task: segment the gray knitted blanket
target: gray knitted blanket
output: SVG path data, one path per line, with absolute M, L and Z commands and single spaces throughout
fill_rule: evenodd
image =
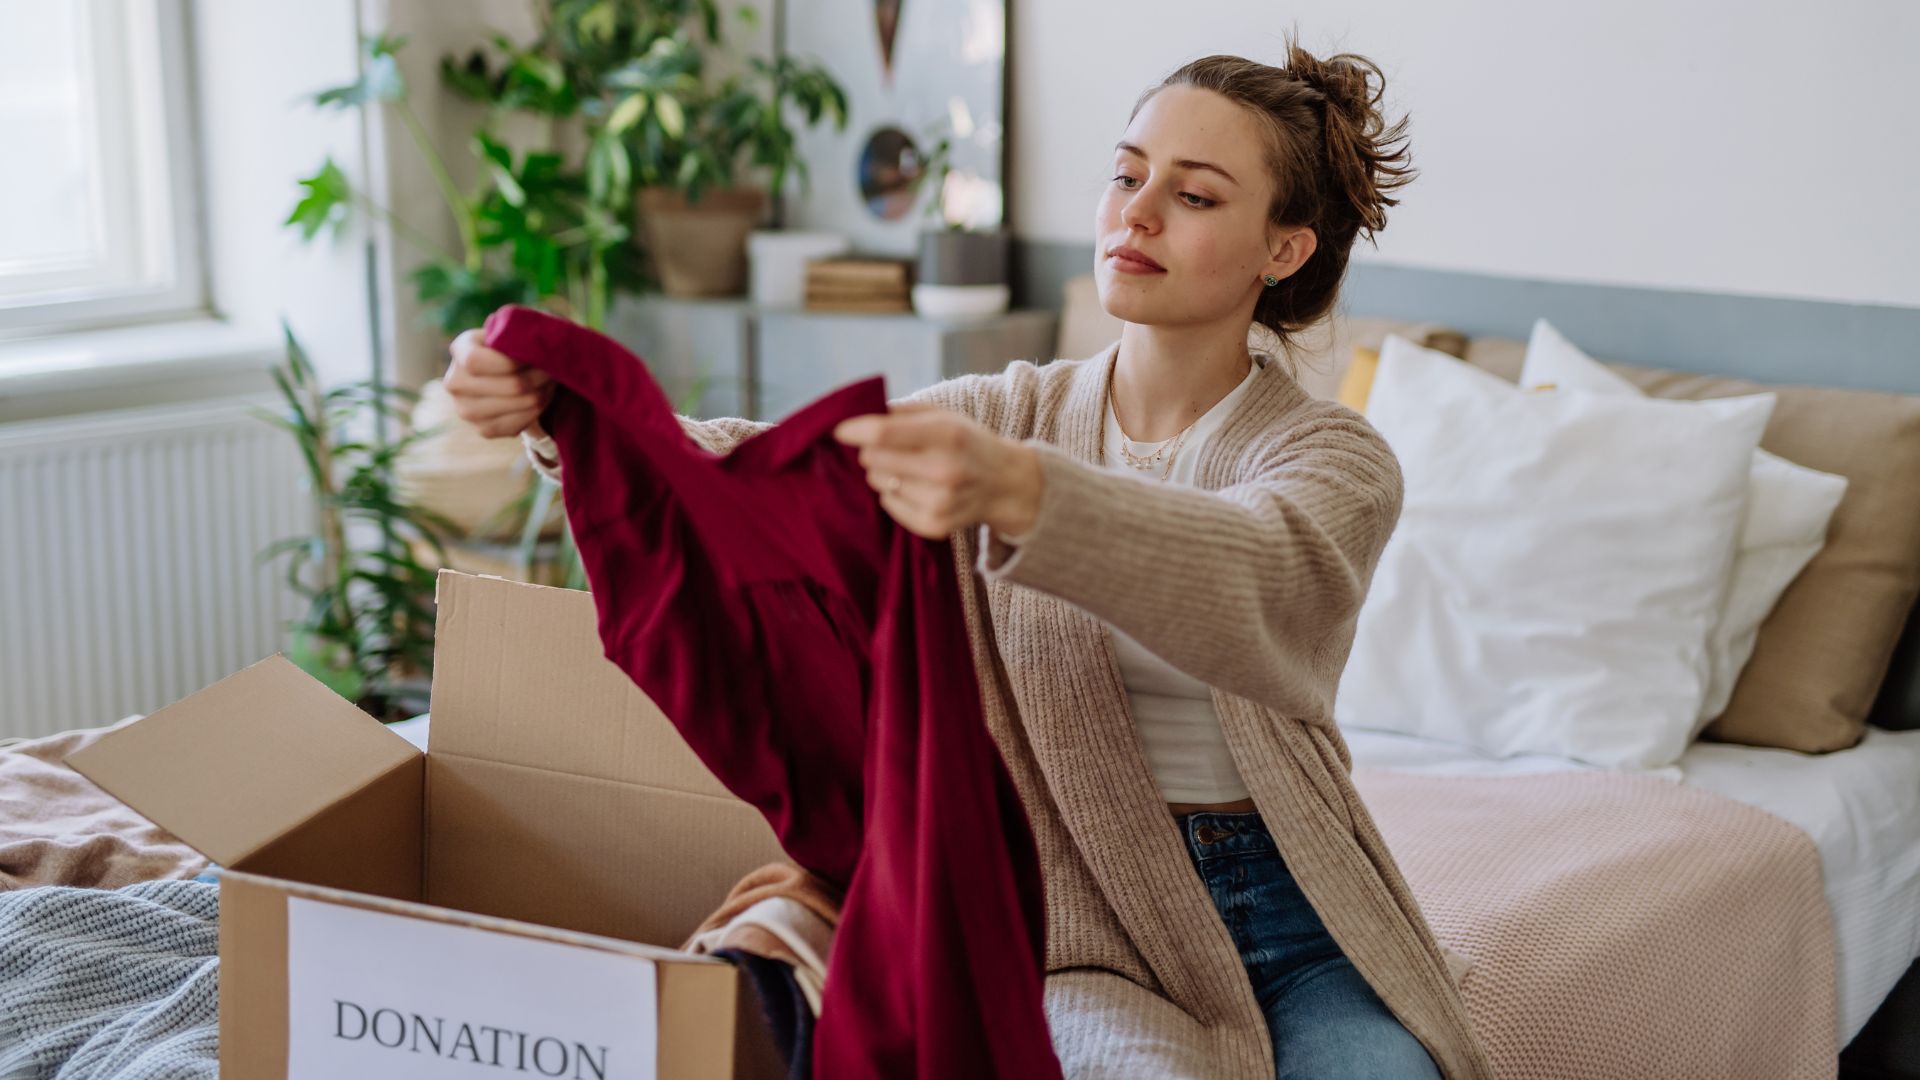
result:
M 169 880 L 140 883 L 115 890 L 43 887 L 0 893 L 0 1078 L 180 1080 L 217 1077 L 218 885 L 206 881 Z

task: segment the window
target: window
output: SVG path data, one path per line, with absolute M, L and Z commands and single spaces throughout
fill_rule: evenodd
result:
M 0 338 L 198 311 L 204 305 L 187 80 L 184 0 L 8 0 L 0 5 L 0 135 L 4 135 L 8 164 L 0 173 Z

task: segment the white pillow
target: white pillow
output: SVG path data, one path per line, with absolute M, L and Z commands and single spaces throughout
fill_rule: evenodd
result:
M 1803 467 L 1764 450 L 1756 449 L 1751 464 L 1747 507 L 1736 544 L 1728 594 L 1719 617 L 1707 640 L 1711 676 L 1693 734 L 1724 712 L 1739 677 L 1752 654 L 1760 626 L 1789 584 L 1824 545 L 1829 523 L 1847 488 L 1847 478 Z M 1543 318 L 1534 323 L 1518 385 L 1526 389 L 1550 383 L 1564 390 L 1645 397 L 1641 389 L 1576 348 Z
M 1489 373 L 1397 337 L 1387 338 L 1365 414 L 1395 450 L 1405 478 L 1404 511 L 1376 569 L 1335 703 L 1335 720 L 1350 726 L 1392 730 L 1471 746 L 1498 757 L 1541 752 L 1612 767 L 1658 768 L 1675 762 L 1688 744 L 1707 684 L 1706 638 L 1724 600 L 1752 454 L 1776 400 L 1772 394 L 1685 403 L 1624 396 L 1524 391 Z

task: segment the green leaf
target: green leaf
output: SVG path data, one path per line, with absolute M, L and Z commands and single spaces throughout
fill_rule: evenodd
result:
M 443 57 L 440 64 L 440 73 L 442 84 L 461 97 L 484 103 L 494 103 L 497 91 L 497 83 L 482 52 L 475 50 L 463 62 L 457 63 L 452 56 Z
M 524 79 L 554 94 L 559 94 L 566 86 L 566 77 L 560 65 L 549 58 L 532 52 L 518 52 L 512 58 L 512 67 L 515 73 Z
M 458 264 L 429 263 L 412 274 L 417 294 L 427 308 L 426 313 L 441 330 L 450 334 L 481 325 L 492 312 L 508 304 L 535 304 L 542 298 L 527 283 L 512 275 L 489 269 L 471 271 Z
M 606 124 L 607 130 L 615 135 L 625 132 L 643 117 L 648 107 L 648 96 L 643 93 L 634 93 L 620 102 L 609 115 Z
M 320 537 L 303 536 L 283 539 L 271 544 L 256 554 L 256 565 L 267 563 L 284 554 L 293 553 L 301 554 L 308 559 L 318 559 L 322 557 L 324 546 Z
M 336 231 L 346 221 L 352 202 L 351 184 L 343 171 L 328 157 L 315 174 L 296 181 L 306 191 L 282 225 L 297 227 L 304 241 L 310 241 L 323 229 L 330 227 Z
M 484 130 L 474 134 L 474 151 L 486 165 L 498 191 L 508 204 L 517 207 L 524 205 L 526 198 L 525 192 L 513 170 L 511 152 Z
M 289 367 L 294 373 L 300 386 L 310 386 L 314 381 L 314 370 L 307 353 L 295 336 L 288 321 L 282 319 L 281 323 Z
M 398 102 L 406 97 L 407 89 L 397 63 L 396 52 L 405 45 L 405 38 L 381 35 L 367 40 L 365 45 L 363 65 L 359 76 L 354 82 L 319 92 L 314 97 L 315 104 L 322 107 L 344 108 L 355 107 L 377 102 Z
M 607 0 L 603 0 L 579 15 L 576 24 L 581 35 L 588 40 L 598 43 L 605 42 L 612 38 L 617 28 L 617 14 L 612 3 Z
M 589 150 L 587 161 L 589 195 L 595 202 L 603 204 L 622 204 L 626 201 L 631 182 L 631 162 L 625 145 L 611 130 L 596 136 Z
M 685 112 L 679 99 L 670 94 L 658 94 L 654 103 L 655 114 L 663 131 L 670 137 L 677 139 L 682 138 L 685 132 Z

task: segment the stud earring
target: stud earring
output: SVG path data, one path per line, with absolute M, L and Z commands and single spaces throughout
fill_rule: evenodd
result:
M 1271 287 L 1276 286 L 1280 280 L 1278 277 L 1271 275 L 1264 275 L 1263 280 L 1266 286 Z

